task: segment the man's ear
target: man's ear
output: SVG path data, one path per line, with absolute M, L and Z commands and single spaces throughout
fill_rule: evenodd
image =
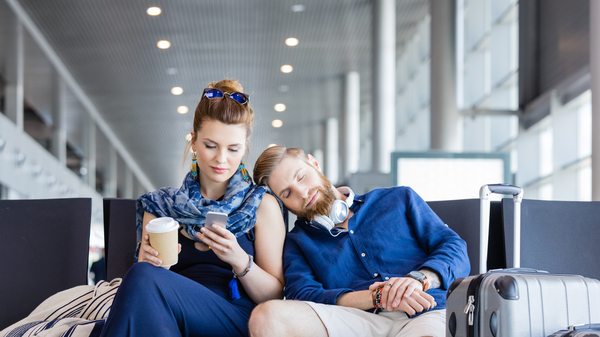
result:
M 311 165 L 315 166 L 320 173 L 321 171 L 321 169 L 318 162 L 312 155 L 308 154 L 307 157 L 307 159 Z

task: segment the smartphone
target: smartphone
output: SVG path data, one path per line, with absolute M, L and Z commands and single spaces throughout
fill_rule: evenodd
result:
M 212 226 L 214 224 L 216 224 L 224 228 L 226 228 L 227 227 L 228 215 L 224 213 L 216 212 L 208 212 L 206 218 L 205 227 L 210 230 L 214 232 L 216 232 Z

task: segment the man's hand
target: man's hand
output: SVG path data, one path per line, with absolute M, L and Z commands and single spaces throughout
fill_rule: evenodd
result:
M 383 285 L 381 292 L 381 306 L 389 311 L 404 311 L 411 316 L 424 311 L 430 310 L 436 306 L 434 298 L 422 290 L 422 283 L 412 278 L 401 277 L 393 278 L 384 282 L 377 282 L 368 287 L 372 291 Z
M 434 308 L 437 305 L 433 297 L 425 292 L 417 289 L 408 297 L 405 296 L 400 302 L 398 306 L 394 307 L 391 311 L 396 311 L 400 310 L 406 312 L 410 316 L 414 316 L 415 314 L 430 310 Z

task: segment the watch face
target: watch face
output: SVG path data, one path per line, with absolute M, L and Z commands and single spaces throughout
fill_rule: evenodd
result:
M 426 279 L 426 275 L 419 271 L 412 271 L 408 274 L 412 277 L 422 282 Z

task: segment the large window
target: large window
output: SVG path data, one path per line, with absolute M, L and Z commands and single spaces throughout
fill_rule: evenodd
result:
M 524 188 L 526 198 L 556 200 L 591 200 L 591 103 L 589 90 L 574 99 L 562 97 L 551 91 L 539 94 L 551 97 L 550 115 L 526 129 L 519 123 L 519 49 L 519 0 L 457 0 L 456 22 L 457 80 L 457 104 L 463 115 L 463 152 L 510 153 L 511 173 L 511 182 Z M 396 151 L 428 151 L 430 147 L 430 16 L 419 22 L 415 35 L 403 47 L 402 53 L 398 53 L 397 66 L 397 124 Z
M 518 134 L 518 117 L 506 115 L 507 111 L 517 111 L 518 104 L 518 5 L 516 0 L 458 0 L 457 5 L 457 71 L 458 93 L 457 101 L 460 109 L 470 112 L 471 117 L 464 117 L 464 151 L 479 151 L 490 152 L 515 150 L 512 142 Z
M 527 130 L 522 131 L 519 140 L 519 159 L 521 163 L 518 176 L 518 183 L 525 188 L 526 198 L 530 198 L 550 200 L 576 200 L 587 201 L 591 200 L 591 99 L 590 90 L 565 104 L 561 103 L 558 97 L 552 96 L 551 113 L 546 118 Z

